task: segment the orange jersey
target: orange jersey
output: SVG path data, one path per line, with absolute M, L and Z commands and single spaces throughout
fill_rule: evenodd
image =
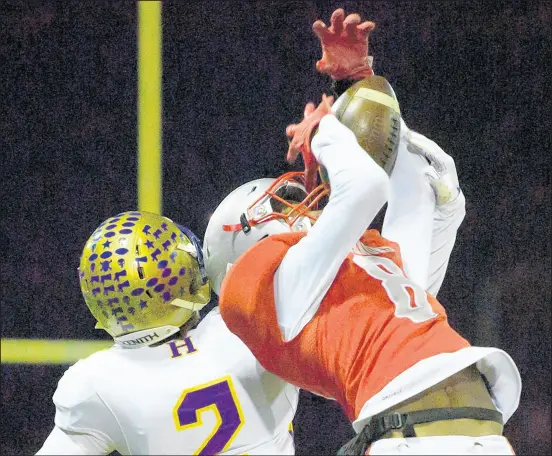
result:
M 364 404 L 401 373 L 423 359 L 443 353 L 450 353 L 470 346 L 468 342 L 449 326 L 445 310 L 437 300 L 404 277 L 398 245 L 381 237 L 377 231 L 370 230 L 361 239 L 360 250 L 345 260 L 316 313 L 296 337 L 289 341 L 283 339 L 276 313 L 273 278 L 275 272 L 289 248 L 298 242 L 306 233 L 288 233 L 271 236 L 253 246 L 231 267 L 223 283 L 219 303 L 222 315 L 230 330 L 243 340 L 264 367 L 292 384 L 326 397 L 336 399 L 344 408 L 351 421 L 357 417 Z

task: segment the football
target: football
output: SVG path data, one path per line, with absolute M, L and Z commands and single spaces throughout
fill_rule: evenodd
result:
M 397 155 L 400 136 L 400 108 L 394 92 L 388 81 L 380 76 L 371 76 L 355 83 L 334 102 L 332 110 L 340 121 L 355 133 L 358 143 L 389 175 L 392 171 Z M 323 181 L 327 181 L 327 176 L 325 170 L 321 168 L 320 173 Z

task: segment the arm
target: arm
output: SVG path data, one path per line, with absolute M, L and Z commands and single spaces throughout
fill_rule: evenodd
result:
M 332 115 L 326 115 L 320 122 L 319 131 L 312 142 L 312 151 L 317 161 L 327 169 L 332 189 L 330 201 L 313 227 L 299 243 L 290 248 L 276 272 L 274 279 L 276 308 L 279 324 L 285 339 L 290 340 L 295 337 L 314 315 L 347 255 L 362 235 L 387 200 L 388 194 L 388 176 L 358 144 L 353 133 L 343 125 Z
M 115 448 L 110 442 L 101 439 L 96 436 L 90 434 L 65 431 L 56 425 L 49 435 L 41 448 L 36 454 L 39 455 L 106 455 L 112 452 Z
M 401 136 L 406 137 L 399 147 L 399 155 L 391 177 L 391 193 L 383 230 L 384 236 L 399 243 L 406 273 L 411 279 L 424 286 L 426 290 L 435 295 L 441 286 L 455 240 L 457 230 L 464 216 L 464 198 L 460 191 L 446 203 L 441 197 L 437 202 L 434 194 L 447 194 L 447 188 L 454 193 L 458 183 L 453 161 L 436 144 L 416 132 L 410 132 L 403 121 L 401 128 Z M 319 39 L 322 47 L 322 58 L 317 63 L 317 70 L 330 76 L 332 93 L 337 98 L 356 82 L 373 74 L 373 62 L 368 52 L 369 36 L 376 26 L 372 21 L 361 22 L 359 14 L 350 14 L 346 17 L 343 9 L 336 9 L 332 15 L 329 28 L 320 19 L 313 24 L 313 30 Z M 432 151 L 451 172 L 449 177 L 456 178 L 455 183 L 438 175 L 435 168 L 428 167 L 427 153 Z M 409 146 L 420 147 L 422 152 L 416 157 L 406 151 Z M 424 179 L 427 174 L 433 177 L 432 186 Z M 435 184 L 440 181 L 446 185 L 439 188 Z
M 435 201 L 433 216 L 431 247 L 426 291 L 436 296 L 442 284 L 455 241 L 457 232 L 465 216 L 465 198 L 459 186 L 454 160 L 448 155 L 434 142 L 411 130 L 410 142 L 410 150 L 414 153 L 422 154 L 431 165 L 425 176 L 434 193 Z
M 401 141 L 396 163 L 391 178 L 391 189 L 389 203 L 382 231 L 383 236 L 398 243 L 400 247 L 406 274 L 433 295 L 437 294 L 443 281 L 459 227 L 465 215 L 465 200 L 459 188 L 453 159 L 445 154 L 439 146 L 422 135 L 410 130 L 403 122 L 401 128 Z
M 423 157 L 408 152 L 407 145 L 406 125 L 402 122 L 401 129 L 401 138 L 397 158 L 390 179 L 390 195 L 382 229 L 382 236 L 399 244 L 405 272 L 410 279 L 425 289 L 428 281 L 428 270 L 430 261 L 433 215 L 435 204 L 435 198 L 431 188 L 423 176 L 429 165 Z
M 37 454 L 44 455 L 49 454 L 53 455 L 70 454 L 81 455 L 108 454 L 116 449 L 115 441 L 123 441 L 120 428 L 117 421 L 109 408 L 98 394 L 95 383 L 96 373 L 102 371 L 102 365 L 94 361 L 100 359 L 97 353 L 90 357 L 77 362 L 66 371 L 58 383 L 53 399 L 56 409 L 54 428 Z

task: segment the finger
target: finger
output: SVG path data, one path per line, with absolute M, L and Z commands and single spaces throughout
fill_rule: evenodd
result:
M 374 30 L 376 25 L 375 23 L 370 21 L 367 21 L 357 26 L 357 31 L 363 36 L 367 36 Z
M 296 162 L 298 155 L 299 157 L 300 152 L 296 145 L 296 144 L 293 140 L 289 145 L 287 154 L 286 159 L 289 164 L 293 164 Z
M 327 26 L 326 25 L 323 21 L 319 20 L 318 20 L 313 24 L 312 28 L 313 32 L 317 35 L 320 40 L 324 40 L 330 33 Z
M 418 145 L 411 141 L 408 141 L 407 146 L 407 150 L 411 153 L 419 156 L 423 158 L 429 165 L 433 165 L 433 162 L 429 156 L 428 157 L 427 151 Z
M 332 30 L 335 34 L 339 34 L 341 33 L 343 29 L 344 11 L 342 8 L 338 8 L 340 9 L 335 10 L 331 17 L 331 32 Z
M 322 58 L 316 62 L 316 68 L 319 72 L 324 73 L 330 72 L 329 71 L 330 69 L 326 62 L 324 58 Z
M 306 118 L 312 114 L 315 110 L 316 109 L 314 103 L 310 102 L 305 106 L 304 113 L 304 118 Z
M 349 37 L 356 37 L 356 31 L 357 27 L 360 23 L 360 15 L 359 15 L 355 13 L 347 16 L 344 21 L 343 24 L 345 28 L 346 32 Z
M 287 135 L 290 139 L 294 135 L 297 127 L 297 124 L 291 124 L 286 127 L 286 137 Z
M 332 105 L 333 105 L 334 100 L 334 96 L 328 96 L 325 94 L 323 94 L 322 97 L 322 104 L 323 102 L 326 106 L 328 110 L 330 110 Z

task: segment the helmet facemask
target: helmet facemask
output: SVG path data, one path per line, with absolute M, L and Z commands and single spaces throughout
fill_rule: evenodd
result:
M 291 231 L 307 231 L 317 219 L 316 212 L 329 194 L 329 184 L 321 184 L 308 193 L 305 189 L 305 180 L 303 172 L 289 172 L 279 177 L 266 189 L 264 193 L 248 206 L 247 211 L 241 214 L 239 224 L 223 225 L 222 229 L 229 232 L 242 230 L 247 234 L 254 226 L 276 220 L 285 223 Z

